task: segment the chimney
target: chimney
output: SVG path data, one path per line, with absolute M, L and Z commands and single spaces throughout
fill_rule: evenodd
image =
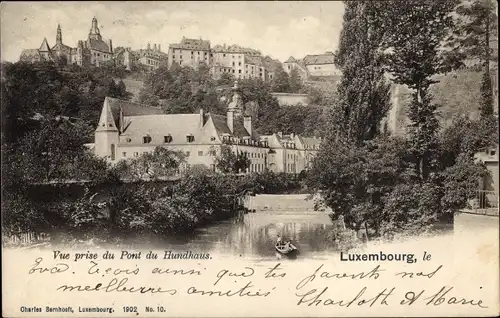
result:
M 148 43 L 147 46 L 147 50 L 150 50 L 151 46 L 150 48 L 150 43 Z
M 227 125 L 232 134 L 234 130 L 234 112 L 231 110 L 227 112 Z
M 250 136 L 251 137 L 253 137 L 252 132 L 252 117 L 250 116 L 245 116 L 244 119 L 244 127 Z
M 108 42 L 109 51 L 112 52 L 113 52 L 112 41 L 113 40 L 109 39 Z
M 158 50 L 157 49 L 157 44 L 154 44 L 154 51 Z
M 295 134 L 293 133 L 291 133 L 290 136 L 292 140 L 295 138 Z
M 162 45 L 158 44 L 158 51 L 161 52 L 161 46 Z
M 204 112 L 203 108 L 200 108 L 200 128 L 204 126 Z

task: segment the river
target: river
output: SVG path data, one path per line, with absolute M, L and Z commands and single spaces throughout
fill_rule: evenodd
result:
M 255 213 L 247 213 L 241 220 L 233 219 L 219 222 L 197 230 L 191 235 L 178 238 L 155 240 L 148 239 L 147 246 L 151 248 L 180 252 L 189 251 L 196 253 L 207 253 L 237 257 L 265 259 L 280 257 L 274 247 L 278 234 L 290 240 L 298 247 L 299 251 L 295 257 L 309 258 L 335 252 L 330 237 L 333 226 L 327 212 L 314 211 L 312 201 L 305 200 L 306 195 L 259 195 L 251 198 L 247 205 L 250 209 L 254 209 Z M 134 247 L 143 248 L 141 243 L 135 242 Z

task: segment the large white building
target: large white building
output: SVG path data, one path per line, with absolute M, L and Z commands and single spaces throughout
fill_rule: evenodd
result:
M 95 141 L 91 148 L 96 156 L 105 158 L 112 163 L 137 157 L 146 152 L 151 152 L 158 146 L 167 147 L 171 149 L 184 152 L 187 156 L 186 163 L 190 165 L 202 165 L 215 169 L 216 157 L 220 152 L 222 145 L 227 144 L 231 146 L 234 152 L 244 152 L 251 161 L 248 172 L 262 172 L 268 169 L 274 172 L 299 173 L 307 168 L 318 149 L 321 139 L 307 138 L 292 134 L 287 136 L 280 133 L 264 136 L 258 136 L 255 132 L 252 125 L 252 118 L 243 113 L 243 105 L 235 85 L 233 99 L 229 104 L 226 116 L 206 113 L 202 110 L 195 114 L 164 114 L 161 109 L 108 97 L 105 98 L 98 125 L 95 132 Z

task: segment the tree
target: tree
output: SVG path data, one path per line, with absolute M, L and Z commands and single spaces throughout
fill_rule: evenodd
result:
M 272 92 L 290 92 L 290 87 L 289 76 L 285 71 L 282 66 L 279 66 L 275 71 L 275 75 L 272 80 L 271 83 L 271 88 Z
M 432 102 L 432 97 L 429 91 L 430 86 L 437 81 L 432 78 L 437 74 L 446 72 L 460 65 L 460 60 L 456 59 L 455 51 L 445 50 L 444 46 L 448 43 L 449 37 L 455 26 L 455 21 L 452 13 L 458 2 L 454 0 L 436 1 L 422 1 L 416 3 L 384 2 L 386 6 L 384 11 L 388 16 L 388 26 L 385 33 L 386 57 L 387 69 L 393 76 L 396 83 L 405 85 L 413 91 L 408 116 L 411 122 L 410 131 L 412 150 L 415 160 L 415 170 L 421 178 L 426 179 L 430 171 L 435 168 L 435 161 L 437 152 L 439 123 L 436 117 L 436 112 L 438 105 Z
M 217 82 L 217 85 L 231 85 L 234 83 L 235 79 L 234 75 L 231 73 L 223 73 L 220 78 Z
M 490 61 L 497 61 L 498 55 L 494 50 L 495 45 L 494 42 L 498 42 L 498 35 L 497 31 L 498 25 L 498 17 L 496 11 L 496 6 L 494 2 L 490 0 L 475 0 L 471 2 L 465 2 L 458 6 L 456 11 L 461 15 L 462 19 L 460 27 L 456 33 L 458 37 L 457 42 L 460 47 L 469 59 L 479 59 L 483 69 L 483 74 L 481 90 L 481 99 L 480 108 L 482 117 L 491 116 L 493 113 L 493 89 L 491 81 L 490 66 Z
M 345 2 L 345 11 L 343 28 L 336 57 L 337 65 L 342 71 L 342 76 L 337 89 L 337 100 L 332 114 L 330 130 L 332 134 L 331 138 L 345 138 L 359 145 L 364 140 L 369 140 L 379 135 L 381 130 L 380 123 L 387 113 L 390 107 L 390 86 L 385 81 L 380 49 L 384 34 L 378 10 L 381 4 L 375 2 L 363 1 L 349 2 Z
M 298 71 L 296 68 L 293 68 L 290 73 L 289 80 L 289 88 L 291 93 L 299 93 L 302 88 L 302 80 Z
M 276 98 L 271 95 L 271 91 L 268 84 L 259 79 L 247 79 L 239 82 L 238 87 L 238 92 L 244 105 L 248 105 L 250 103 L 255 104 L 255 108 L 257 114 L 253 119 L 253 124 L 258 134 L 269 134 L 275 132 L 276 122 L 278 119 L 277 115 L 280 108 L 279 104 Z
M 144 152 L 140 157 L 122 160 L 114 167 L 114 171 L 119 178 L 124 179 L 140 180 L 145 179 L 154 179 L 164 177 L 172 176 L 177 173 L 181 163 L 185 161 L 186 155 L 178 151 L 174 151 L 167 148 L 158 146 L 151 152 Z
M 221 146 L 219 155 L 214 152 L 212 153 L 215 154 L 215 160 L 216 168 L 220 171 L 224 173 L 236 173 L 245 172 L 250 165 L 250 160 L 245 152 L 241 152 L 235 153 L 232 149 L 230 145 L 225 144 Z

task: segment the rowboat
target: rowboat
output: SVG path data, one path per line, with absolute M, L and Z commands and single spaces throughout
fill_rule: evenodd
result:
M 285 254 L 289 254 L 294 252 L 298 250 L 292 243 L 287 244 L 283 243 L 276 243 L 275 246 L 276 250 L 280 253 Z

